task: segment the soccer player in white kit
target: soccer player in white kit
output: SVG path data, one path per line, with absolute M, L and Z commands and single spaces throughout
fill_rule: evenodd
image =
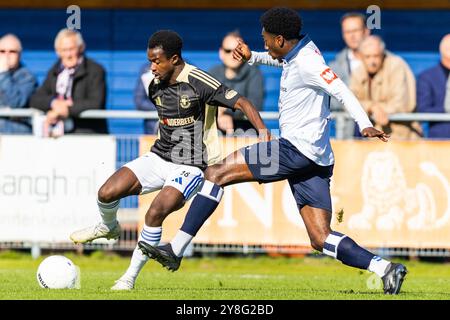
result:
M 156 247 L 138 243 L 144 254 L 148 254 L 167 268 L 173 271 L 179 268 L 184 249 L 217 206 L 223 193 L 223 186 L 248 181 L 256 181 L 266 183 L 287 179 L 306 227 L 313 248 L 350 266 L 374 272 L 383 279 L 385 294 L 398 294 L 407 271 L 405 266 L 382 259 L 356 244 L 350 237 L 332 230 L 330 226 L 332 214 L 331 200 L 329 183 L 333 172 L 334 157 L 329 138 L 330 116 L 330 95 L 338 99 L 346 108 L 358 125 L 363 137 L 376 137 L 386 142 L 388 137 L 385 133 L 374 128 L 359 102 L 348 88 L 326 64 L 319 50 L 307 35 L 300 35 L 302 24 L 300 16 L 294 10 L 286 8 L 272 8 L 261 16 L 262 30 L 266 53 L 251 52 L 247 45 L 240 43 L 233 53 L 235 58 L 247 60 L 251 64 L 262 64 L 275 66 L 283 68 L 281 77 L 279 103 L 280 139 L 255 144 L 241 149 L 228 156 L 224 163 L 211 166 L 205 171 L 205 183 L 193 201 L 180 230 L 169 244 Z

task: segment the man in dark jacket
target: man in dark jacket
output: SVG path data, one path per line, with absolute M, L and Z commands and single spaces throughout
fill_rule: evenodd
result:
M 107 133 L 106 119 L 83 119 L 79 118 L 80 112 L 90 109 L 104 109 L 106 97 L 105 72 L 102 66 L 83 55 L 85 47 L 81 34 L 76 31 L 67 29 L 62 29 L 55 38 L 55 49 L 59 59 L 49 71 L 43 84 L 31 98 L 30 107 L 39 109 L 46 112 L 46 126 L 52 127 L 64 121 L 64 131 L 67 133 Z
M 439 64 L 431 68 L 424 71 L 419 75 L 417 83 L 417 112 L 426 113 L 450 113 L 450 110 L 445 110 L 444 103 L 446 92 L 446 85 L 449 78 L 450 66 L 450 34 L 448 34 L 441 40 L 440 49 L 441 60 Z M 428 137 L 433 138 L 450 138 L 450 122 L 430 122 L 429 129 L 429 133 Z
M 136 85 L 134 92 L 134 101 L 137 109 L 144 111 L 156 111 L 156 107 L 150 100 L 148 96 L 148 87 L 153 77 L 150 68 L 149 64 L 145 64 L 145 65 L 141 67 L 139 79 L 138 77 Z M 158 126 L 159 122 L 155 119 L 145 119 L 144 122 L 144 134 L 156 134 L 158 130 Z
M 238 39 L 242 39 L 238 32 L 232 32 L 223 37 L 222 45 L 219 51 L 220 58 L 223 63 L 212 68 L 209 73 L 220 82 L 244 96 L 248 98 L 257 109 L 258 111 L 262 111 L 264 94 L 264 83 L 262 74 L 258 67 L 249 65 L 233 59 L 232 52 L 238 44 Z M 230 111 L 223 108 L 219 108 L 218 121 L 218 127 L 223 131 L 229 133 L 237 129 L 247 130 L 253 127 L 241 111 Z
M 7 34 L 0 39 L 0 108 L 8 107 L 12 109 L 27 108 L 30 97 L 37 87 L 37 81 L 35 76 L 20 62 L 21 58 L 22 46 L 20 41 L 14 34 Z M 31 133 L 31 127 L 27 119 L 9 118 L 0 118 L 0 133 L 13 134 L 27 134 Z

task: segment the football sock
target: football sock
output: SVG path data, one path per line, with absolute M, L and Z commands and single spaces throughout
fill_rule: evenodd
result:
M 344 264 L 350 266 L 362 269 L 366 269 L 377 274 L 381 277 L 384 276 L 386 268 L 390 262 L 376 256 L 370 252 L 356 244 L 357 243 L 347 236 L 339 232 L 333 231 L 328 236 L 325 241 L 323 249 L 323 253 L 340 261 Z
M 120 204 L 120 200 L 117 200 L 110 203 L 104 203 L 100 201 L 97 198 L 97 202 L 101 217 L 102 220 L 104 224 L 110 228 L 110 229 L 114 227 L 117 221 L 117 212 Z
M 176 236 L 171 242 L 172 248 L 177 256 L 182 256 L 186 247 L 201 227 L 216 209 L 223 195 L 224 190 L 220 186 L 209 181 L 205 180 L 200 190 L 193 200 L 187 213 L 183 224 Z
M 178 230 L 177 233 L 170 243 L 172 248 L 173 252 L 179 257 L 183 256 L 183 254 L 186 248 L 189 244 L 193 238 L 193 236 L 181 230 Z
M 142 253 L 142 252 L 137 245 L 133 252 L 129 266 L 125 273 L 124 277 L 126 277 L 131 280 L 135 281 L 139 273 L 143 267 L 149 259 L 147 256 Z
M 373 272 L 379 276 L 382 277 L 386 274 L 386 271 L 391 262 L 388 261 L 378 256 L 374 256 L 372 259 L 368 268 L 369 271 Z
M 217 207 L 223 195 L 223 188 L 207 180 L 205 180 L 203 185 L 201 189 L 193 200 L 189 209 L 187 213 L 183 224 L 181 230 L 191 235 L 191 236 L 195 236 L 198 231 L 204 223 L 207 220 Z
M 152 227 L 145 225 L 140 235 L 140 241 L 143 241 L 153 246 L 156 246 L 159 242 L 161 238 L 162 230 L 162 226 L 156 227 Z
M 149 259 L 146 255 L 144 255 L 137 245 L 135 249 L 134 249 L 130 264 L 124 276 L 130 278 L 134 281 L 143 267 Z M 143 241 L 153 246 L 155 246 L 159 243 L 161 236 L 162 231 L 162 227 L 152 227 L 144 226 L 143 230 L 142 230 L 138 241 Z

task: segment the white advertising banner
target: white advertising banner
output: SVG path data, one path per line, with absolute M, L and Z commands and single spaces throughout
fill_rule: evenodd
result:
M 99 221 L 99 217 L 96 201 L 96 194 L 98 189 L 115 170 L 116 148 L 115 138 L 110 136 L 66 136 L 56 139 L 49 138 L 45 139 L 28 136 L 0 136 L 0 242 L 10 241 L 53 242 L 69 242 L 69 234 L 77 229 L 91 225 Z

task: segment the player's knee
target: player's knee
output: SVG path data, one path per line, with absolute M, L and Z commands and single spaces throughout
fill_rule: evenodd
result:
M 98 200 L 103 203 L 110 203 L 116 200 L 117 200 L 115 195 L 114 188 L 110 186 L 106 185 L 104 185 L 99 189 L 98 194 Z

